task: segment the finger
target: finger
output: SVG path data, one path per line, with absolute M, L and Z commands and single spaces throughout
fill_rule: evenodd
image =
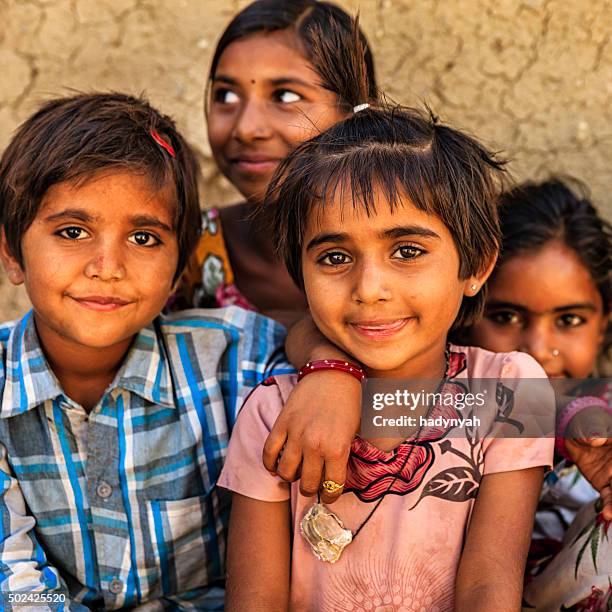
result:
M 602 512 L 603 518 L 607 521 L 612 520 L 612 485 L 604 487 L 601 491 L 601 497 L 603 504 L 603 508 Z
M 591 436 L 593 437 L 589 437 L 584 440 L 584 443 L 592 447 L 600 447 L 606 445 L 610 443 L 610 439 L 603 437 L 596 437 L 596 435 Z
M 308 496 L 316 495 L 321 485 L 324 465 L 323 458 L 317 453 L 310 452 L 305 449 L 301 470 L 300 487 L 300 491 L 303 495 Z
M 262 455 L 263 463 L 267 470 L 275 474 L 276 472 L 277 465 L 287 440 L 287 431 L 283 421 L 279 417 L 273 427 L 265 442 Z
M 301 448 L 294 443 L 290 438 L 286 443 L 279 460 L 274 473 L 287 482 L 294 482 L 299 476 L 299 471 L 302 461 L 302 455 Z
M 324 480 L 335 482 L 335 483 L 345 485 L 346 481 L 348 456 L 344 455 L 337 459 L 333 459 L 325 461 L 325 475 Z M 334 492 L 326 491 L 323 487 L 321 490 L 321 499 L 323 503 L 330 504 L 334 503 L 344 491 L 344 487 Z
M 567 437 L 575 439 L 578 443 L 592 445 L 592 440 L 602 440 L 602 442 L 596 442 L 598 446 L 606 443 L 606 440 L 612 436 L 612 417 L 607 412 L 596 409 L 581 412 L 575 416 L 570 423 L 567 433 Z

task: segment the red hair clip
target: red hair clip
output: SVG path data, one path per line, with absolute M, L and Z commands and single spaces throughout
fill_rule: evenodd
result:
M 150 134 L 155 141 L 170 154 L 171 157 L 175 158 L 176 156 L 174 148 L 160 136 L 160 135 L 155 129 L 151 129 Z

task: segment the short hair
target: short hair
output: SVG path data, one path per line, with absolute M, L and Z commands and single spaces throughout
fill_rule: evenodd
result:
M 355 105 L 375 101 L 378 95 L 373 57 L 367 39 L 354 18 L 333 3 L 314 0 L 256 0 L 241 11 L 232 19 L 219 40 L 212 59 L 208 83 L 214 79 L 222 53 L 232 43 L 251 34 L 284 30 L 292 28 L 303 46 L 304 54 L 321 78 L 323 87 L 338 95 L 340 108 L 348 113 Z M 364 88 L 355 88 L 356 82 L 364 84 Z
M 95 93 L 55 99 L 46 103 L 19 127 L 0 160 L 0 221 L 5 232 L 8 248 L 16 259 L 23 265 L 21 245 L 22 237 L 33 221 L 49 188 L 61 182 L 86 180 L 101 171 L 118 170 L 146 175 L 155 189 L 172 186 L 176 200 L 175 225 L 178 237 L 179 257 L 175 278 L 179 276 L 198 239 L 201 225 L 197 181 L 199 169 L 193 151 L 177 130 L 173 121 L 153 108 L 145 100 L 119 93 Z M 173 151 L 173 155 L 153 138 L 153 132 Z
M 587 187 L 575 178 L 552 177 L 544 182 L 526 182 L 502 194 L 500 201 L 500 220 L 502 232 L 502 242 L 499 266 L 518 254 L 538 250 L 551 241 L 558 240 L 574 251 L 581 262 L 588 271 L 602 298 L 604 313 L 609 314 L 612 308 L 612 225 L 601 217 L 591 201 Z M 604 343 L 604 352 L 609 352 L 612 342 L 610 324 Z
M 351 194 L 353 208 L 361 207 L 369 215 L 373 214 L 376 189 L 381 189 L 392 210 L 401 205 L 401 199 L 406 196 L 420 210 L 437 216 L 444 222 L 454 240 L 460 259 L 459 277 L 463 279 L 482 271 L 498 251 L 500 235 L 497 211 L 497 200 L 504 171 L 503 162 L 472 137 L 442 124 L 429 112 L 395 106 L 387 108 L 369 108 L 352 115 L 311 140 L 301 144 L 279 167 L 270 185 L 266 199 L 258 211 L 262 221 L 271 224 L 276 247 L 295 282 L 303 288 L 302 265 L 302 246 L 307 223 L 313 213 L 333 198 L 338 188 Z M 463 325 L 481 315 L 485 297 L 483 289 L 474 297 L 464 299 L 454 326 Z

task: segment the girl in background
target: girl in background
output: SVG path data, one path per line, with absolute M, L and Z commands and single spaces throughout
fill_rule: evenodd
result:
M 214 159 L 220 170 L 244 197 L 244 201 L 229 207 L 208 210 L 203 216 L 203 235 L 186 272 L 175 307 L 239 305 L 260 311 L 286 324 L 295 321 L 307 309 L 303 296 L 289 276 L 283 263 L 275 256 L 270 235 L 250 220 L 253 206 L 262 202 L 269 182 L 280 161 L 300 143 L 314 136 L 349 114 L 357 104 L 376 100 L 377 92 L 373 60 L 365 37 L 348 14 L 332 3 L 312 0 L 257 0 L 237 14 L 223 33 L 213 56 L 207 88 L 207 119 L 209 140 Z M 367 98 L 358 100 L 346 84 L 357 77 L 367 80 Z M 355 36 L 359 39 L 364 58 L 354 58 Z
M 575 379 L 573 386 L 595 373 L 597 357 L 609 353 L 611 341 L 609 315 L 612 302 L 612 228 L 597 212 L 589 200 L 585 188 L 577 183 L 574 190 L 559 179 L 554 178 L 542 183 L 527 183 L 505 193 L 501 199 L 500 216 L 502 243 L 500 260 L 487 284 L 489 291 L 483 318 L 467 332 L 470 343 L 494 351 L 523 351 L 533 355 L 551 379 Z M 557 447 L 559 451 L 555 468 L 546 478 L 536 518 L 532 549 L 535 579 L 526 587 L 525 600 L 538 610 L 553 610 L 576 605 L 578 610 L 599 610 L 612 603 L 612 590 L 609 583 L 612 566 L 612 547 L 606 536 L 612 514 L 612 445 L 604 441 L 612 436 L 611 389 L 603 383 L 594 398 L 582 397 L 567 406 L 559 421 L 562 429 L 578 421 L 571 416 L 580 413 L 586 432 L 598 432 L 600 439 L 595 446 L 584 445 L 565 437 L 573 432 L 559 431 Z M 603 503 L 592 503 L 600 496 L 607 507 L 606 512 L 598 515 Z M 586 480 L 572 461 L 577 461 L 596 490 Z
M 354 438 L 345 482 L 326 471 L 324 487 L 343 491 L 332 512 L 265 470 L 260 461 L 264 441 L 297 378 L 292 375 L 271 378 L 253 392 L 238 418 L 219 485 L 234 491 L 228 554 L 227 610 L 352 610 L 369 608 L 447 610 L 517 610 L 520 606 L 524 566 L 543 469 L 552 459 L 552 439 L 485 439 L 466 430 L 451 439 L 443 428 L 422 426 L 400 440 Z M 320 369 L 339 367 L 362 376 L 391 379 L 442 379 L 441 394 L 458 392 L 473 378 L 495 378 L 518 407 L 530 401 L 515 380 L 546 376 L 535 360 L 524 354 L 497 353 L 447 344 L 447 335 L 454 324 L 469 323 L 482 307 L 481 288 L 496 261 L 499 236 L 496 205 L 501 166 L 477 141 L 414 110 L 367 108 L 298 147 L 281 166 L 271 188 L 272 201 L 264 206 L 273 214 L 273 235 L 293 279 L 304 289 L 314 322 L 327 339 L 364 367 L 348 362 L 318 362 L 300 370 L 300 377 Z M 455 407 L 436 404 L 421 414 L 436 416 L 456 414 Z M 439 487 L 462 473 L 460 486 Z

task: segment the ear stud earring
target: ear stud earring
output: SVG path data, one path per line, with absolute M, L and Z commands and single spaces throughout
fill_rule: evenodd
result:
M 473 283 L 474 284 L 471 284 L 470 288 L 472 291 L 476 291 L 477 289 L 477 284 Z
M 554 357 L 556 357 L 560 355 L 560 350 L 556 348 L 551 350 L 551 355 Z

